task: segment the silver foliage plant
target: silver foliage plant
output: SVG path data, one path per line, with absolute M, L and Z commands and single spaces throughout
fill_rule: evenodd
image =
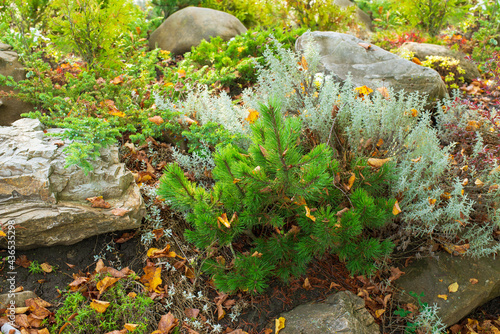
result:
M 470 225 L 467 219 L 472 212 L 474 202 L 462 193 L 462 180 L 450 177 L 451 163 L 449 156 L 453 144 L 441 148 L 440 137 L 443 129 L 432 127 L 430 113 L 424 110 L 425 97 L 415 93 L 395 92 L 390 88 L 384 88 L 389 97 L 376 90 L 368 96 L 360 98 L 349 79 L 341 84 L 330 75 L 320 70 L 320 56 L 311 46 L 301 55 L 284 48 L 274 39 L 275 53 L 268 48 L 264 53 L 266 66 L 255 65 L 259 72 L 258 83 L 253 89 L 247 89 L 242 93 L 242 105 L 235 105 L 225 93 L 213 97 L 205 86 L 190 92 L 184 102 L 180 102 L 176 108 L 187 115 L 194 115 L 201 123 L 209 121 L 217 122 L 233 133 L 248 135 L 249 125 L 246 119 L 250 110 L 258 110 L 258 106 L 272 98 L 279 99 L 290 116 L 300 117 L 303 121 L 303 127 L 315 132 L 323 143 L 331 141 L 334 127 L 343 131 L 352 152 L 360 157 L 369 157 L 363 150 L 363 145 L 368 141 L 384 143 L 380 146 L 381 158 L 391 158 L 396 179 L 391 188 L 393 196 L 403 195 L 400 205 L 405 230 L 415 236 L 432 234 L 452 238 L 458 236 L 470 243 L 469 256 L 486 256 L 498 251 L 500 246 L 491 244 L 491 232 L 494 226 L 480 228 Z M 444 200 L 441 195 L 446 192 L 450 197 Z M 338 111 L 332 115 L 332 110 Z

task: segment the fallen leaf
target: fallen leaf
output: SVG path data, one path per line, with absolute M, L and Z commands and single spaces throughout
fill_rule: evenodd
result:
M 438 295 L 437 297 L 442 299 L 447 300 L 448 296 L 446 295 L 440 295 L 442 294 Z
M 227 215 L 228 214 L 224 213 L 219 217 L 217 218 L 218 222 L 222 223 L 222 224 L 227 227 L 225 228 L 230 228 L 231 226 L 231 225 L 227 217 Z
M 123 83 L 123 75 L 121 75 L 116 77 L 110 81 L 110 84 L 117 85 Z
M 151 333 L 152 334 L 169 334 L 178 324 L 178 319 L 176 319 L 170 312 L 167 314 L 162 316 L 158 325 L 158 329 Z
M 283 317 L 279 317 L 281 318 L 275 319 L 275 334 L 278 334 L 281 329 L 285 328 L 285 323 L 286 319 Z
M 478 284 L 477 283 L 479 282 L 478 279 L 472 278 L 470 279 L 469 280 L 472 285 Z
M 181 69 L 176 72 L 179 74 L 179 78 L 184 78 L 186 75 L 186 71 L 182 69 Z
M 136 153 L 136 149 L 133 143 L 129 142 L 128 142 L 123 145 L 123 146 L 128 148 L 132 154 L 135 154 Z
M 397 267 L 391 267 L 391 275 L 389 279 L 390 283 L 391 282 L 398 279 L 398 278 L 404 274 L 406 273 L 404 272 L 403 272 Z
M 380 317 L 385 311 L 385 309 L 379 309 L 375 311 L 375 314 L 376 318 L 380 318 Z
M 397 214 L 401 213 L 401 209 L 400 209 L 398 201 L 396 199 L 396 201 L 393 207 L 392 211 L 393 215 L 399 215 Z
M 123 243 L 131 239 L 135 236 L 135 232 L 125 232 L 127 233 L 123 233 L 119 238 L 115 240 L 115 243 Z
M 308 290 L 312 289 L 312 287 L 310 283 L 308 278 L 305 278 L 304 282 L 302 286 L 304 289 Z
M 300 64 L 304 70 L 308 70 L 308 65 L 305 57 L 303 55 L 301 58 L 301 62 Z
M 412 162 L 419 162 L 421 160 L 421 156 L 417 157 L 419 158 L 411 159 Z
M 434 205 L 435 204 L 437 200 L 432 198 L 428 198 L 428 201 L 430 205 Z
M 161 116 L 158 115 L 153 117 L 148 118 L 148 120 L 156 124 L 156 125 L 160 125 L 160 124 L 164 123 L 164 121 Z
M 412 117 L 416 117 L 418 115 L 418 111 L 415 109 L 411 109 L 411 115 Z
M 306 204 L 305 208 L 306 212 L 306 217 L 310 218 L 312 221 L 316 221 L 316 217 L 312 215 L 311 215 L 309 207 Z
M 332 283 L 330 284 L 329 289 L 335 288 L 339 287 L 340 289 L 341 287 L 342 286 L 334 282 L 330 282 Z
M 418 65 L 422 65 L 421 61 L 416 57 L 413 57 L 412 59 L 412 63 L 413 62 Z
M 465 178 L 462 183 L 463 186 L 466 186 L 468 183 L 468 178 Z
M 43 319 L 47 317 L 52 313 L 44 307 L 42 302 L 36 299 L 27 299 L 25 302 L 26 306 L 28 307 L 31 312 L 31 316 L 34 318 L 39 319 Z
M 376 91 L 379 91 L 384 98 L 388 99 L 390 96 L 387 88 L 385 87 L 380 87 L 376 89 L 378 90 Z
M 53 271 L 53 267 L 49 264 L 45 262 L 46 263 L 42 263 L 40 266 L 44 272 L 49 273 Z
M 451 293 L 457 292 L 459 287 L 458 283 L 456 282 L 448 286 L 448 291 Z
M 351 172 L 351 175 L 348 181 L 347 187 L 346 185 L 347 190 L 350 190 L 354 183 L 356 178 L 355 174 Z
M 5 231 L 4 233 L 1 229 L 0 232 L 0 237 L 6 237 Z
M 102 295 L 106 289 L 107 289 L 112 286 L 118 281 L 121 279 L 117 278 L 110 277 L 109 276 L 104 278 L 101 281 L 97 282 L 96 287 L 99 292 L 99 295 Z
M 482 181 L 478 179 L 477 178 L 475 182 L 476 186 L 481 187 L 484 185 L 484 181 L 483 183 Z
M 96 208 L 102 208 L 107 209 L 111 207 L 111 205 L 103 200 L 103 196 L 96 196 L 98 197 L 94 197 L 86 198 L 86 200 L 91 202 L 91 207 Z
M 170 257 L 172 258 L 176 256 L 177 255 L 175 252 L 171 251 L 168 250 L 170 250 L 170 246 L 168 243 L 163 249 L 151 248 L 147 251 L 147 256 L 150 258 L 155 258 Z
M 27 255 L 21 255 L 16 259 L 15 264 L 24 268 L 28 268 L 30 265 L 32 261 L 28 260 L 26 256 Z
M 111 213 L 116 216 L 123 216 L 130 210 L 123 208 L 116 208 L 112 210 L 111 209 Z
M 384 164 L 391 160 L 391 158 L 381 159 L 373 158 L 369 158 L 367 162 L 369 166 L 373 167 L 378 168 L 382 167 Z
M 38 329 L 37 334 L 50 334 L 50 333 L 47 328 L 44 328 L 39 330 Z
M 244 119 L 246 120 L 251 124 L 253 124 L 259 117 L 259 113 L 258 111 L 254 109 L 250 109 L 249 112 L 248 116 Z
M 67 266 L 72 269 L 76 266 L 75 265 L 67 263 L 66 264 Z
M 110 302 L 102 301 L 93 299 L 90 305 L 90 307 L 99 313 L 104 313 L 109 306 L 110 306 Z
M 126 323 L 124 326 L 124 328 L 131 332 L 135 330 L 139 325 L 137 324 Z

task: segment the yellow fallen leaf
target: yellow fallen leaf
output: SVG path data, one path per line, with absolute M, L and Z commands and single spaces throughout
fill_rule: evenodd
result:
M 135 298 L 137 295 L 138 294 L 134 292 L 130 292 L 126 295 L 131 298 Z
M 380 138 L 376 145 L 378 147 L 382 146 L 384 142 L 382 138 Z
M 133 331 L 140 325 L 136 324 L 126 323 L 124 326 L 127 330 L 132 332 Z
M 351 175 L 348 181 L 347 188 L 346 186 L 347 190 L 350 190 L 356 178 L 354 173 L 351 173 Z
M 385 311 L 385 309 L 379 309 L 375 311 L 375 314 L 376 318 L 380 318 L 380 317 Z
M 161 268 L 159 267 L 157 267 L 155 271 L 152 279 L 149 284 L 149 290 L 150 292 L 157 291 L 155 292 L 160 292 L 157 288 L 161 286 L 162 282 L 161 275 Z
M 412 117 L 416 117 L 418 115 L 418 111 L 415 109 L 411 109 L 411 115 Z
M 391 158 L 381 159 L 373 158 L 369 158 L 367 162 L 369 166 L 373 167 L 378 168 L 382 167 L 384 164 L 391 160 Z
M 119 117 L 123 118 L 127 115 L 126 114 L 122 112 L 117 110 L 114 110 L 109 112 L 110 115 Z
M 258 111 L 254 109 L 250 109 L 249 112 L 248 116 L 244 119 L 246 120 L 251 124 L 253 124 L 259 117 L 259 113 Z
M 284 317 L 280 317 L 280 318 L 275 320 L 275 334 L 278 334 L 281 329 L 285 328 L 285 319 Z
M 231 225 L 227 217 L 227 215 L 228 214 L 224 213 L 219 217 L 217 218 L 218 222 L 222 223 L 223 224 L 228 228 L 232 227 L 231 226 Z
M 459 287 L 458 283 L 456 282 L 448 286 L 448 291 L 451 293 L 457 292 Z
M 432 198 L 428 198 L 429 203 L 430 205 L 434 205 L 435 204 L 437 200 Z
M 393 215 L 396 215 L 400 213 L 401 211 L 401 209 L 400 209 L 398 201 L 396 199 L 396 201 L 393 207 L 392 211 Z
M 5 231 L 4 233 L 1 229 L 0 232 L 0 237 L 6 237 Z
M 115 283 L 121 279 L 117 278 L 110 277 L 109 276 L 104 278 L 96 284 L 96 287 L 101 295 L 102 295 L 104 291 L 115 284 Z
M 316 218 L 312 215 L 310 214 L 310 210 L 306 204 L 305 208 L 306 212 L 306 217 L 310 218 L 312 221 L 316 221 Z
M 311 285 L 308 278 L 307 277 L 304 281 L 303 285 L 302 286 L 304 289 L 309 290 L 313 287 Z
M 484 185 L 484 181 L 483 183 L 482 181 L 478 179 L 477 178 L 475 182 L 476 186 L 480 187 Z
M 442 299 L 447 300 L 448 296 L 446 295 L 438 295 L 437 297 Z
M 90 305 L 91 307 L 92 308 L 99 313 L 104 313 L 106 310 L 110 305 L 110 303 L 109 302 L 97 300 L 93 299 Z

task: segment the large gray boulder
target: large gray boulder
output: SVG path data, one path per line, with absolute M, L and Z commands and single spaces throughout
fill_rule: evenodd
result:
M 465 81 L 470 82 L 477 78 L 481 76 L 479 71 L 476 65 L 472 62 L 466 59 L 464 54 L 462 52 L 450 49 L 445 46 L 425 43 L 406 42 L 400 47 L 406 49 L 414 53 L 415 57 L 423 61 L 428 56 L 437 56 L 448 57 L 453 58 L 459 60 L 459 64 L 465 71 L 464 77 Z
M 0 74 L 7 77 L 12 76 L 15 81 L 25 80 L 26 71 L 18 60 L 18 56 L 16 52 L 11 50 L 10 45 L 0 43 Z M 33 105 L 29 103 L 20 100 L 14 97 L 0 97 L 0 126 L 9 125 L 20 118 L 22 113 L 26 113 L 33 110 Z M 7 93 L 16 93 L 18 92 L 7 86 L 0 86 L 0 92 Z
M 188 7 L 174 13 L 165 20 L 151 35 L 149 39 L 149 46 L 152 50 L 157 47 L 171 52 L 174 54 L 182 54 L 191 50 L 192 46 L 198 46 L 203 39 L 209 41 L 211 37 L 219 36 L 226 41 L 234 37 L 247 31 L 245 27 L 237 18 L 230 14 L 212 9 L 196 7 Z
M 399 57 L 376 46 L 367 43 L 362 40 L 351 35 L 333 32 L 306 32 L 296 40 L 296 50 L 300 51 L 305 49 L 312 42 L 312 47 L 317 49 L 321 58 L 321 65 L 326 72 L 332 75 L 339 81 L 344 81 L 350 73 L 352 82 L 356 87 L 365 85 L 374 90 L 380 87 L 392 88 L 396 91 L 403 90 L 407 92 L 413 92 L 417 91 L 428 96 L 428 108 L 434 102 L 447 96 L 446 87 L 440 76 L 435 70 L 423 67 Z
M 0 127 L 0 226 L 13 223 L 15 227 L 15 245 L 17 249 L 28 249 L 42 246 L 61 245 L 70 245 L 89 237 L 108 232 L 138 228 L 145 211 L 142 197 L 132 175 L 119 160 L 117 146 L 102 150 L 100 158 L 92 162 L 94 170 L 87 175 L 80 168 L 75 166 L 64 168 L 66 155 L 63 151 L 64 147 L 60 139 L 44 135 L 43 127 L 38 120 L 22 119 L 15 122 L 9 127 Z M 110 204 L 110 208 L 92 208 L 87 198 L 101 196 Z M 61 133 L 64 129 L 46 129 L 48 133 Z M 0 247 L 6 247 L 6 238 L 0 238 Z M 124 209 L 119 212 L 113 209 Z
M 439 254 L 439 260 L 432 258 L 420 259 L 403 270 L 407 273 L 394 282 L 398 289 L 419 294 L 424 293 L 422 300 L 430 305 L 437 304 L 440 308 L 438 314 L 446 325 L 450 326 L 456 323 L 476 308 L 499 296 L 500 296 L 500 257 L 485 257 L 478 259 L 452 256 L 446 253 Z M 455 292 L 450 292 L 447 287 L 456 282 L 459 289 Z M 438 298 L 438 295 L 446 295 L 447 299 Z
M 303 304 L 288 312 L 279 316 L 285 318 L 285 328 L 280 331 L 280 334 L 327 334 L 331 333 L 354 334 L 379 334 L 380 330 L 374 319 L 365 308 L 364 304 L 364 300 L 356 296 L 351 291 L 342 291 L 329 296 L 324 302 Z

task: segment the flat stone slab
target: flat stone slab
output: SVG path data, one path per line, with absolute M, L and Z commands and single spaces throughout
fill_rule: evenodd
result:
M 465 258 L 452 256 L 446 253 L 440 253 L 439 260 L 428 258 L 419 260 L 404 269 L 405 274 L 394 282 L 395 286 L 407 292 L 424 293 L 422 300 L 430 305 L 436 304 L 440 307 L 439 314 L 444 323 L 449 326 L 455 324 L 477 307 L 484 304 L 500 295 L 500 258 L 486 257 L 478 259 Z M 448 286 L 454 283 L 458 283 L 458 291 L 454 293 L 448 291 Z M 447 295 L 447 300 L 441 299 L 437 295 Z M 477 283 L 473 284 L 472 279 L 476 279 Z

